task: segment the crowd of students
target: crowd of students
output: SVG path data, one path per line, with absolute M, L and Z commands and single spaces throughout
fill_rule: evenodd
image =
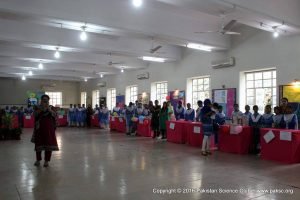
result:
M 18 122 L 20 127 L 23 127 L 23 117 L 27 115 L 30 116 L 33 114 L 34 110 L 35 109 L 31 106 L 26 107 L 28 108 L 24 108 L 23 106 L 19 107 L 15 106 L 7 106 L 3 109 L 0 109 L 0 128 L 2 125 L 2 120 L 4 116 L 8 114 L 10 115 L 17 116 L 18 118 Z
M 127 135 L 135 134 L 137 121 L 146 117 L 151 118 L 151 125 L 153 132 L 153 138 L 166 139 L 166 121 L 171 120 L 181 120 L 202 122 L 203 126 L 204 138 L 202 144 L 202 155 L 206 156 L 211 154 L 210 149 L 210 137 L 214 136 L 215 145 L 218 145 L 218 130 L 220 125 L 224 125 L 226 122 L 226 118 L 223 112 L 223 107 L 217 103 L 212 103 L 210 99 L 207 99 L 203 102 L 198 100 L 198 108 L 195 110 L 191 108 L 191 104 L 187 102 L 187 108 L 184 107 L 182 101 L 179 101 L 174 110 L 170 102 L 163 102 L 162 107 L 157 100 L 153 103 L 151 100 L 149 104 L 143 105 L 137 101 L 134 103 L 130 102 L 128 106 L 124 106 L 124 108 L 120 108 L 117 103 L 112 112 L 116 116 L 123 116 L 126 120 Z M 252 153 L 259 154 L 260 150 L 260 128 L 298 129 L 298 122 L 297 115 L 293 113 L 292 108 L 289 104 L 287 98 L 282 98 L 280 106 L 275 106 L 273 115 L 271 105 L 265 105 L 264 114 L 260 114 L 257 105 L 252 107 L 253 112 L 250 112 L 250 105 L 245 105 L 245 112 L 240 111 L 238 104 L 234 104 L 234 110 L 231 116 L 231 121 L 227 122 L 233 125 L 253 126 L 253 146 Z

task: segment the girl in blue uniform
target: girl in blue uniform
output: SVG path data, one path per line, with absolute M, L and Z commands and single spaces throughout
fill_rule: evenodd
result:
M 77 125 L 77 107 L 75 103 L 74 106 L 73 110 L 74 110 L 72 118 L 72 125 L 75 126 Z
M 253 152 L 254 154 L 258 154 L 260 151 L 260 129 L 262 125 L 262 114 L 261 116 L 258 112 L 258 106 L 256 105 L 254 105 L 253 108 L 254 113 L 252 115 L 249 121 L 249 125 L 253 127 Z
M 83 110 L 80 104 L 78 104 L 77 111 L 76 110 L 76 115 L 77 127 L 81 127 L 82 125 L 83 111 Z
M 98 121 L 100 129 L 104 128 L 102 126 L 103 112 L 103 106 L 102 103 L 98 109 Z
M 109 121 L 109 111 L 107 107 L 105 106 L 107 105 L 103 105 L 101 113 L 102 113 L 101 118 L 101 127 L 105 129 L 109 128 L 108 127 Z
M 243 116 L 244 118 L 244 123 L 246 123 L 242 125 L 248 125 L 249 123 L 250 118 L 252 114 L 250 111 L 250 107 L 251 106 L 247 105 L 245 107 L 245 112 Z
M 211 117 L 214 114 L 211 108 L 211 101 L 208 99 L 207 98 L 204 102 L 204 106 L 201 110 L 200 114 L 201 118 L 201 123 L 202 121 L 204 135 L 202 145 L 202 155 L 205 156 L 209 155 L 211 154 L 210 149 L 210 137 L 213 133 L 213 121 Z
M 143 115 L 145 117 L 150 117 L 150 113 L 151 115 L 148 104 L 144 104 Z
M 83 127 L 87 126 L 86 125 L 87 115 L 87 110 L 84 103 L 83 105 L 82 103 L 82 121 L 81 122 Z
M 126 123 L 127 133 L 125 134 L 130 135 L 132 131 L 133 123 L 132 118 L 133 118 L 135 113 L 134 104 L 131 102 L 130 101 L 128 108 L 127 106 L 125 113 Z
M 273 114 L 271 112 L 272 108 L 271 110 L 271 105 L 266 105 L 265 108 L 265 112 L 262 116 L 262 127 L 267 128 L 272 128 L 273 120 Z
M 182 105 L 182 101 L 179 101 L 177 106 L 175 110 L 175 114 L 176 120 L 184 119 L 185 117 L 185 110 L 183 106 Z
M 200 115 L 201 110 L 203 107 L 203 103 L 200 99 L 197 103 L 198 107 L 196 111 L 196 121 L 199 122 L 202 120 L 199 118 L 201 118 Z
M 191 108 L 191 104 L 189 102 L 187 105 L 187 109 L 185 113 L 185 121 L 192 121 L 192 123 L 195 119 L 195 113 L 194 109 Z
M 121 114 L 121 110 L 119 106 L 119 103 L 116 103 L 116 105 L 113 109 L 112 113 L 114 116 L 114 113 L 117 113 L 115 115 L 120 116 Z
M 73 104 L 70 104 L 70 105 L 67 116 L 68 124 L 70 128 L 73 124 L 72 123 L 73 114 L 74 114 Z
M 298 130 L 298 120 L 297 115 L 293 113 L 292 108 L 292 107 L 288 105 L 287 107 L 286 105 L 284 116 L 283 114 L 283 119 L 285 124 L 285 128 L 288 129 Z
M 215 115 L 214 123 L 214 127 L 213 127 L 214 129 L 215 143 L 217 146 L 218 142 L 218 135 L 219 127 L 220 125 L 224 125 L 226 120 L 225 114 L 223 112 L 223 107 L 220 105 L 219 104 Z
M 285 129 L 285 124 L 283 119 L 283 115 L 281 111 L 281 108 L 277 106 L 278 107 L 274 107 L 274 111 L 275 115 L 273 115 L 273 123 L 272 127 L 275 128 L 281 129 Z

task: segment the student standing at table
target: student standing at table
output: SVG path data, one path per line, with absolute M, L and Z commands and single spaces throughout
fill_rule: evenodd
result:
M 103 113 L 103 105 L 101 104 L 98 111 L 97 116 L 98 114 L 98 121 L 100 129 L 104 128 L 102 127 Z
M 140 120 L 143 120 L 144 116 L 143 115 L 143 111 L 144 111 L 142 103 L 138 103 L 137 108 L 136 106 L 134 113 L 135 111 L 134 115 L 138 120 L 133 122 L 133 126 L 132 131 L 133 132 L 135 133 L 136 136 L 137 126 Z
M 161 107 L 161 106 L 157 104 L 159 104 L 158 100 L 155 100 L 155 104 L 150 111 L 151 111 L 152 116 L 151 121 L 151 126 L 154 133 L 153 134 L 153 138 L 154 140 L 157 136 L 158 138 L 159 132 L 159 115 Z
M 213 129 L 214 128 L 215 144 L 218 145 L 218 136 L 219 126 L 224 125 L 226 121 L 226 117 L 224 113 L 223 112 L 223 107 L 220 105 L 218 105 L 218 111 L 217 109 L 215 116 L 214 125 Z
M 289 104 L 288 98 L 284 97 L 283 97 L 280 102 L 280 105 L 282 113 L 285 114 L 286 113 L 286 109 Z
M 283 119 L 283 115 L 281 111 L 281 108 L 277 106 L 275 108 L 274 106 L 274 111 L 275 115 L 273 115 L 273 122 L 272 126 L 273 128 L 284 129 L 286 128 L 285 123 Z
M 191 108 L 191 104 L 189 102 L 187 105 L 187 109 L 185 113 L 185 121 L 192 121 L 192 123 L 195 119 L 195 113 L 194 109 Z
M 239 104 L 234 104 L 234 110 L 232 114 L 232 123 L 235 124 L 242 124 L 242 119 L 244 114 L 239 110 Z
M 91 105 L 89 104 L 87 108 L 87 114 L 86 123 L 88 128 L 92 127 L 91 126 L 91 117 L 93 114 L 93 110 Z
M 266 105 L 265 107 L 265 111 L 263 115 L 262 116 L 262 127 L 267 128 L 272 128 L 273 121 L 273 117 L 274 115 L 270 112 L 272 111 L 271 106 L 272 105 Z
M 119 103 L 116 103 L 116 105 L 113 109 L 112 112 L 113 116 L 117 115 L 115 116 L 120 116 L 121 112 L 121 110 L 119 106 Z
M 252 115 L 249 121 L 249 125 L 253 127 L 253 152 L 254 154 L 258 154 L 260 151 L 260 129 L 262 125 L 262 114 L 261 116 L 258 112 L 258 106 L 256 105 L 254 105 L 253 108 L 254 113 Z
M 167 104 L 168 110 L 169 120 L 174 120 L 175 122 L 176 119 L 174 114 L 174 110 L 172 105 L 170 101 L 168 101 Z
M 109 111 L 106 105 L 104 104 L 102 107 L 101 114 L 102 112 L 101 117 L 101 122 L 100 120 L 101 124 L 101 127 L 105 129 L 109 128 L 108 127 L 109 121 Z
M 203 106 L 203 102 L 200 100 L 199 99 L 197 103 L 198 107 L 196 111 L 196 121 L 198 122 L 202 121 L 199 119 L 201 118 L 200 115 L 201 110 Z
M 135 111 L 134 104 L 131 102 L 130 102 L 128 107 L 127 107 L 125 112 L 126 122 L 127 133 L 125 134 L 130 135 L 132 132 L 133 123 L 132 119 L 134 116 Z
M 184 119 L 185 117 L 185 110 L 182 104 L 182 101 L 179 101 L 177 107 L 176 105 L 175 114 L 176 120 Z
M 76 127 L 77 123 L 77 114 L 78 110 L 77 112 L 77 107 L 75 103 L 73 108 L 74 110 L 72 121 L 72 125 Z
M 23 125 L 24 110 L 22 105 L 21 107 L 18 111 L 18 119 L 19 125 L 22 129 Z
M 85 127 L 86 125 L 87 111 L 86 106 L 85 108 L 85 104 L 82 104 L 82 119 L 81 123 L 82 121 L 82 126 Z
M 287 129 L 291 129 L 298 130 L 298 120 L 297 115 L 293 113 L 292 108 L 292 107 L 288 105 L 285 109 L 285 115 L 284 113 L 283 118 L 286 128 Z
M 82 125 L 83 111 L 83 110 L 80 104 L 79 103 L 76 111 L 76 115 L 77 127 L 81 127 Z
M 204 102 L 204 106 L 201 110 L 200 117 L 201 115 L 201 123 L 202 121 L 204 135 L 202 145 L 202 155 L 205 156 L 209 155 L 211 154 L 210 149 L 210 137 L 213 133 L 213 121 L 211 117 L 214 114 L 211 108 L 211 101 L 208 99 L 207 98 Z
M 151 113 L 150 112 L 148 104 L 144 104 L 143 115 L 143 116 L 148 117 L 149 117 Z
M 250 107 L 251 106 L 247 105 L 245 107 L 245 112 L 243 116 L 243 125 L 248 125 L 249 123 L 250 118 L 252 114 L 250 111 Z
M 168 111 L 167 102 L 163 102 L 163 106 L 160 111 L 159 116 L 159 123 L 160 131 L 162 136 L 161 139 L 165 139 L 167 138 L 166 135 L 166 121 L 170 120 L 169 119 Z

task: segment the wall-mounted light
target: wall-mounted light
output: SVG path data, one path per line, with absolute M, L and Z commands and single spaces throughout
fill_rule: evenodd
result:
M 31 71 L 29 71 L 28 75 L 31 76 L 33 75 L 33 72 Z
M 86 82 L 89 80 L 86 78 L 83 80 Z
M 100 77 L 103 78 L 105 76 L 102 74 L 100 74 Z
M 21 79 L 24 81 L 26 80 L 26 76 L 24 74 Z

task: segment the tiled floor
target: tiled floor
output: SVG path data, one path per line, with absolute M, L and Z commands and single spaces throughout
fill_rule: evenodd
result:
M 205 158 L 200 155 L 200 149 L 192 147 L 153 140 L 148 138 L 134 137 L 128 137 L 122 134 L 115 133 L 111 134 L 106 131 L 71 128 L 59 128 L 57 134 L 59 145 L 61 150 L 54 153 L 53 158 L 49 168 L 37 167 L 32 166 L 35 160 L 33 145 L 30 140 L 32 130 L 25 129 L 21 141 L 0 141 L 0 200 L 25 200 L 29 199 L 40 200 L 76 200 L 121 199 L 136 200 L 167 199 L 174 200 L 181 199 L 188 200 L 193 199 L 220 200 L 243 200 L 247 199 L 264 200 L 271 199 L 296 200 L 300 199 L 300 165 L 285 165 L 261 160 L 255 156 L 242 156 L 217 152 L 212 156 Z M 270 189 L 283 189 L 294 194 L 286 194 L 270 193 Z M 164 191 L 173 194 L 156 194 Z M 227 188 L 233 190 L 223 194 Z M 268 194 L 256 190 L 267 190 Z M 211 191 L 204 191 L 199 189 L 206 189 Z

